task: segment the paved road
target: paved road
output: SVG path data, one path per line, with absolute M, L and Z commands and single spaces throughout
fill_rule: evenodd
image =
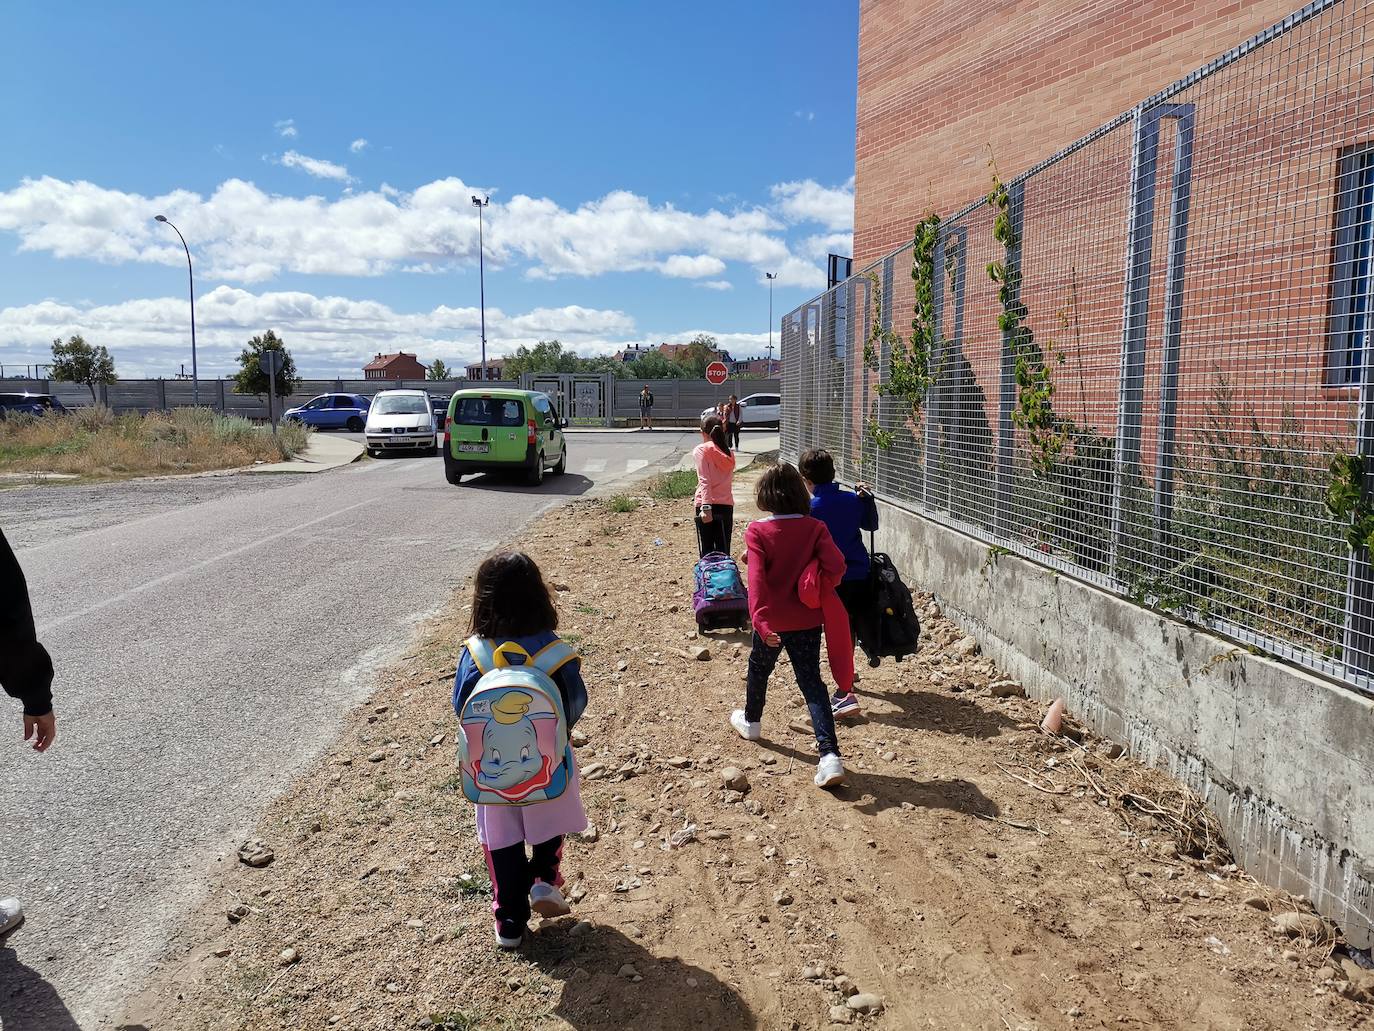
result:
M 28 575 L 39 629 L 55 660 L 59 741 L 52 751 L 39 757 L 18 745 L 18 706 L 0 707 L 0 888 L 23 896 L 30 919 L 0 950 L 0 1025 L 7 1031 L 107 1026 L 127 995 L 137 990 L 181 915 L 198 902 L 205 868 L 250 831 L 262 806 L 335 737 L 341 715 L 371 692 L 373 672 L 401 652 L 414 625 L 446 596 L 482 553 L 563 497 L 608 489 L 659 466 L 672 466 L 699 438 L 693 433 L 601 434 L 569 433 L 569 473 L 532 489 L 486 476 L 449 487 L 438 458 L 383 458 L 312 477 L 230 476 L 0 491 L 0 521 Z

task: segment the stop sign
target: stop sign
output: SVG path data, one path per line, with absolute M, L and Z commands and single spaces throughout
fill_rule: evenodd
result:
M 710 384 L 718 386 L 724 383 L 728 377 L 728 369 L 724 362 L 720 361 L 713 361 L 707 367 L 705 371 L 706 378 Z

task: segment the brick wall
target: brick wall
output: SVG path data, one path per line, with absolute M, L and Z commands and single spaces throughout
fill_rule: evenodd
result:
M 988 191 L 988 154 L 994 154 L 1004 180 L 1026 169 L 1153 93 L 1293 12 L 1299 0 L 1138 0 L 1078 0 L 861 0 L 856 151 L 855 268 L 861 268 L 909 239 L 913 223 L 929 210 L 947 214 Z

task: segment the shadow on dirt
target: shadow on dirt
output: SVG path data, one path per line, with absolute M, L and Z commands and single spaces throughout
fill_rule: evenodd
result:
M 530 936 L 524 955 L 550 976 L 565 983 L 555 1014 L 580 1031 L 619 1031 L 624 1028 L 652 1031 L 692 1028 L 731 1031 L 755 1028 L 755 1019 L 740 996 L 715 975 L 673 957 L 658 956 L 612 927 L 596 925 L 586 934 L 573 938 L 569 932 L 574 922 L 570 918 Z M 643 980 L 638 982 L 620 972 L 628 963 Z
M 79 1031 L 79 1027 L 56 990 L 39 972 L 22 963 L 12 948 L 0 947 L 0 1027 L 7 1031 Z
M 924 809 L 944 809 L 972 816 L 994 817 L 1000 814 L 998 806 L 975 785 L 962 779 L 942 779 L 927 781 L 855 769 L 846 765 L 846 783 L 832 792 L 836 798 L 852 803 L 857 811 L 873 815 L 905 804 Z M 782 757 L 792 758 L 809 771 L 816 763 L 816 755 L 769 740 L 765 737 L 758 744 Z
M 871 699 L 889 703 L 899 709 L 897 713 L 876 713 L 865 707 L 864 718 L 873 723 L 959 735 L 980 739 L 988 739 L 1019 728 L 1019 723 L 999 712 L 983 710 L 971 697 L 967 700 L 936 692 L 919 690 L 872 692 L 865 691 L 861 682 L 857 693 L 861 702 Z

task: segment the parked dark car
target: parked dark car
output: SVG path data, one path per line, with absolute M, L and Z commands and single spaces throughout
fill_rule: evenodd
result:
M 52 414 L 68 414 L 68 410 L 54 395 L 23 392 L 24 393 L 0 393 L 0 420 L 12 412 L 37 415 Z
M 449 405 L 452 395 L 440 395 L 430 394 L 431 404 L 434 415 L 436 432 L 443 432 L 446 424 Z

